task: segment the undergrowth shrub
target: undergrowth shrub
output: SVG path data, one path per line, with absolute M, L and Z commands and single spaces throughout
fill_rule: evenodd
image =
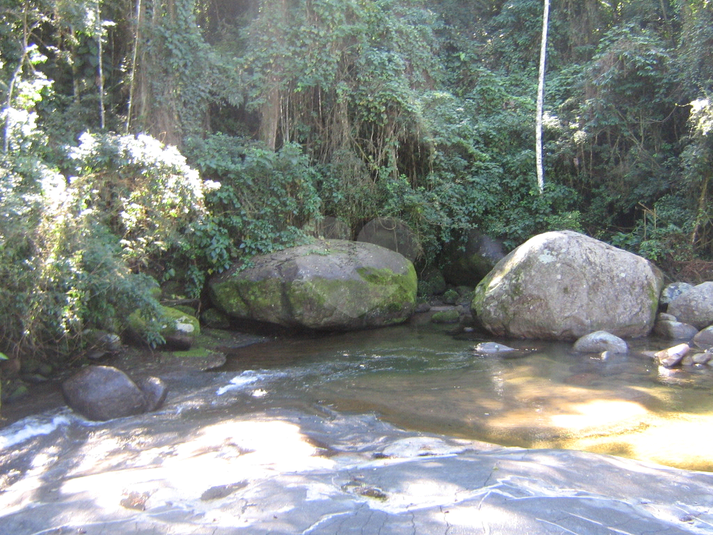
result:
M 260 143 L 247 143 L 240 138 L 217 134 L 202 139 L 190 139 L 184 150 L 189 160 L 214 186 L 206 192 L 206 205 L 211 216 L 192 228 L 193 260 L 205 265 L 204 273 L 208 275 L 225 270 L 238 255 L 249 257 L 305 242 L 307 238 L 301 228 L 308 220 L 319 217 L 320 199 L 315 187 L 319 175 L 297 144 L 286 144 L 277 152 L 269 150 Z M 199 272 L 194 270 L 194 276 L 199 277 Z
M 66 178 L 38 161 L 33 164 L 8 157 L 3 168 L 3 195 L 0 204 L 4 217 L 0 226 L 0 277 L 4 294 L 0 311 L 2 349 L 18 355 L 31 351 L 49 357 L 65 357 L 82 348 L 82 333 L 88 328 L 101 328 L 120 333 L 128 315 L 138 308 L 146 317 L 157 317 L 159 308 L 152 291 L 157 285 L 155 278 L 164 276 L 183 260 L 180 254 L 190 237 L 192 228 L 204 219 L 203 185 L 196 171 L 190 168 L 175 148 L 167 148 L 149 136 L 84 135 L 78 146 L 68 150 L 68 158 L 75 166 L 75 174 Z M 148 333 L 147 340 L 152 346 L 163 341 L 157 331 Z

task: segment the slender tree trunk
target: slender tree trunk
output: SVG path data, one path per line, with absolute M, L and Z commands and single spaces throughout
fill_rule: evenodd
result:
M 273 85 L 269 90 L 261 107 L 261 116 L 259 138 L 272 150 L 276 150 L 277 135 L 280 116 L 280 93 L 278 85 L 279 79 L 276 73 L 271 81 Z
M 130 131 L 133 109 L 135 85 L 135 79 L 137 71 L 138 57 L 141 40 L 142 11 L 143 9 L 142 0 L 136 0 L 135 13 L 135 29 L 132 56 L 131 70 L 129 78 L 129 93 L 125 129 L 125 133 L 129 133 Z
M 99 0 L 96 1 L 96 35 L 98 46 L 98 79 L 99 93 L 100 115 L 100 126 L 103 131 L 106 127 L 105 101 L 104 96 L 104 82 L 103 55 L 103 24 L 101 18 L 101 10 Z
M 550 0 L 544 0 L 543 14 L 542 35 L 540 56 L 537 101 L 536 124 L 536 162 L 538 187 L 541 194 L 544 189 L 544 171 L 543 152 L 542 129 L 544 101 L 545 74 L 549 11 L 550 9 Z
M 277 145 L 277 136 L 281 114 L 281 93 L 280 88 L 283 72 L 283 58 L 278 56 L 273 63 L 272 72 L 266 73 L 269 83 L 260 112 L 261 118 L 259 132 L 259 137 L 271 150 L 275 150 Z M 284 27 L 287 21 L 287 5 L 286 0 L 277 0 L 270 3 L 271 16 L 273 20 L 273 26 L 272 31 L 274 39 L 279 43 L 284 43 Z

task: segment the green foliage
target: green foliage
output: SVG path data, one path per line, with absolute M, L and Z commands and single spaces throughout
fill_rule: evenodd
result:
M 86 135 L 68 155 L 76 167 L 76 175 L 66 178 L 36 162 L 35 175 L 21 173 L 28 165 L 15 172 L 10 165 L 4 169 L 3 221 L 0 244 L 3 307 L 0 311 L 3 347 L 13 352 L 36 351 L 66 356 L 81 347 L 82 333 L 86 328 L 96 327 L 120 333 L 128 315 L 138 308 L 149 318 L 159 313 L 151 290 L 157 286 L 151 275 L 159 276 L 181 264 L 180 255 L 193 224 L 204 217 L 202 182 L 178 152 L 147 136 Z M 23 164 L 9 157 L 8 164 Z
M 662 197 L 651 209 L 643 207 L 642 216 L 633 230 L 629 232 L 620 232 L 613 235 L 611 239 L 612 244 L 626 249 L 643 256 L 667 268 L 671 261 L 682 262 L 689 261 L 694 258 L 694 249 L 689 238 L 691 234 L 695 211 L 680 197 L 670 195 Z
M 187 142 L 185 151 L 193 165 L 202 172 L 203 176 L 214 181 L 215 186 L 206 195 L 206 202 L 212 216 L 192 229 L 191 254 L 201 255 L 208 274 L 222 271 L 227 268 L 239 253 L 248 256 L 271 252 L 280 248 L 304 242 L 306 237 L 300 229 L 302 225 L 319 214 L 320 200 L 315 189 L 318 174 L 296 144 L 286 144 L 278 152 L 271 151 L 258 144 L 245 144 L 243 140 L 223 135 L 215 135 L 204 139 L 192 139 Z

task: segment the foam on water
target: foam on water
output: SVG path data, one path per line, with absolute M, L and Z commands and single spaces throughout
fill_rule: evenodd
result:
M 225 385 L 219 388 L 216 392 L 218 396 L 222 395 L 231 390 L 239 390 L 248 385 L 255 383 L 259 380 L 264 378 L 264 376 L 252 370 L 246 370 L 239 375 L 232 378 L 227 386 Z
M 14 446 L 39 435 L 48 435 L 62 426 L 66 426 L 75 421 L 68 409 L 63 409 L 57 413 L 28 417 L 16 422 L 4 429 L 0 430 L 0 450 Z

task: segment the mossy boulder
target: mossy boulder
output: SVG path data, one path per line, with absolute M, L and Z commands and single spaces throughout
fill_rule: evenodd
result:
M 171 307 L 161 306 L 160 309 L 161 316 L 155 320 L 159 322 L 159 333 L 165 340 L 167 348 L 180 349 L 185 350 L 191 347 L 196 336 L 200 334 L 200 324 L 197 318 L 180 310 Z M 131 339 L 146 341 L 146 333 L 149 331 L 149 321 L 138 311 L 136 311 L 128 317 L 128 331 Z
M 352 330 L 400 323 L 409 318 L 415 307 L 417 279 L 413 264 L 401 254 L 373 244 L 338 240 L 321 240 L 314 243 L 286 249 L 272 254 L 256 256 L 250 260 L 249 267 L 237 266 L 209 281 L 210 298 L 215 306 L 231 317 L 275 324 L 288 327 L 321 330 Z
M 590 333 L 602 330 L 623 338 L 645 337 L 652 330 L 656 316 L 659 296 L 663 286 L 663 276 L 660 270 L 643 258 L 571 230 L 539 234 L 521 245 L 500 261 L 494 268 L 477 286 L 472 303 L 472 311 L 480 324 L 494 335 L 527 338 L 573 340 Z

